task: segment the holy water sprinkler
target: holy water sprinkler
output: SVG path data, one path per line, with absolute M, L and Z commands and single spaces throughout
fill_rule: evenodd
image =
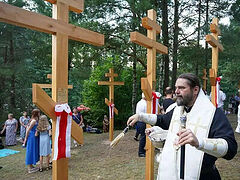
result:
M 124 137 L 125 133 L 127 133 L 127 132 L 129 129 L 129 124 L 115 139 L 111 142 L 110 147 L 112 148 L 118 144 L 120 140 Z

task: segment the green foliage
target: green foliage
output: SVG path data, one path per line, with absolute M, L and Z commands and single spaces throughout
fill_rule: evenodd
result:
M 89 79 L 84 81 L 82 94 L 83 98 L 83 103 L 87 106 L 91 108 L 91 111 L 86 115 L 84 119 L 89 123 L 96 126 L 101 127 L 102 125 L 103 116 L 106 114 L 108 117 L 109 111 L 107 106 L 105 103 L 104 99 L 107 98 L 109 99 L 109 86 L 99 86 L 97 81 L 108 81 L 108 78 L 105 77 L 105 73 L 106 73 L 110 70 L 108 69 L 113 67 L 113 59 L 114 61 L 114 69 L 115 73 L 118 73 L 118 77 L 114 81 L 122 81 L 125 83 L 124 86 L 114 86 L 114 98 L 115 106 L 119 111 L 119 116 L 115 115 L 115 127 L 121 127 L 125 126 L 126 120 L 131 114 L 131 108 L 132 76 L 132 72 L 131 68 L 127 66 L 123 67 L 119 62 L 117 56 L 115 59 L 111 58 L 107 58 L 100 66 L 98 66 L 93 70 Z M 138 68 L 138 72 L 139 76 L 143 75 L 141 72 L 141 68 Z M 140 77 L 137 78 L 139 78 L 138 85 L 140 89 Z M 139 96 L 140 98 L 140 91 Z

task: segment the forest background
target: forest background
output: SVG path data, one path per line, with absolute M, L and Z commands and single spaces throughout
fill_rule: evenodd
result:
M 157 83 L 156 90 L 162 94 L 165 87 L 170 86 L 174 87 L 176 77 L 183 72 L 191 72 L 201 78 L 203 69 L 211 69 L 211 48 L 205 42 L 205 35 L 210 33 L 209 26 L 213 17 L 228 19 L 228 23 L 220 24 L 221 34 L 220 40 L 224 48 L 219 57 L 219 67 L 218 76 L 222 75 L 221 87 L 227 96 L 225 103 L 225 108 L 231 96 L 237 93 L 240 84 L 239 80 L 240 74 L 240 0 L 184 0 L 180 1 L 174 0 L 84 0 L 84 13 L 78 14 L 70 12 L 70 23 L 101 33 L 105 35 L 105 46 L 97 47 L 69 40 L 69 55 L 68 59 L 69 69 L 69 82 L 74 88 L 69 91 L 69 103 L 71 107 L 83 104 L 91 108 L 91 111 L 84 113 L 85 122 L 97 127 L 101 127 L 104 114 L 108 114 L 108 108 L 104 102 L 104 98 L 108 96 L 108 86 L 97 86 L 97 81 L 108 80 L 104 75 L 111 66 L 119 76 L 116 80 L 125 82 L 125 86 L 115 86 L 115 105 L 119 111 L 119 116 L 114 117 L 116 129 L 124 126 L 128 117 L 135 112 L 136 104 L 141 97 L 140 78 L 145 76 L 146 66 L 146 49 L 130 42 L 130 32 L 137 31 L 146 35 L 146 31 L 141 25 L 141 18 L 145 17 L 148 9 L 155 9 L 157 13 L 157 21 L 162 27 L 161 35 L 156 38 L 170 49 L 168 55 L 157 55 Z M 47 74 L 51 74 L 51 35 L 46 34 L 0 22 L 0 123 L 5 122 L 8 113 L 13 113 L 14 117 L 18 119 L 23 111 L 30 113 L 35 106 L 32 102 L 32 83 L 51 83 L 51 79 L 47 79 Z M 51 17 L 52 11 L 52 5 L 44 0 L 0 0 L 0 1 Z M 208 81 L 207 90 L 210 94 L 210 82 Z M 47 94 L 51 95 L 51 91 L 46 89 Z

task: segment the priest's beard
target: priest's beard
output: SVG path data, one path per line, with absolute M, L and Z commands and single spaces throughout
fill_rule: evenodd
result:
M 187 106 L 188 107 L 191 103 L 193 100 L 193 91 L 190 91 L 192 92 L 184 96 L 179 95 L 181 96 L 177 96 L 177 98 L 176 102 L 178 106 Z

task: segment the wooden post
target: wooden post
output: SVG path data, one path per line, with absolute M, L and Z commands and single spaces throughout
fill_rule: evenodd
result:
M 218 56 L 219 50 L 222 51 L 223 51 L 223 46 L 220 44 L 218 36 L 221 34 L 220 30 L 218 27 L 218 20 L 217 18 L 213 18 L 212 22 L 210 26 L 210 31 L 213 33 L 210 35 L 206 35 L 206 40 L 212 47 L 212 67 L 209 71 L 209 74 L 211 86 L 211 100 L 214 105 L 215 107 L 216 105 L 215 100 L 216 84 L 216 80 L 218 69 Z
M 47 77 L 52 79 L 52 85 L 40 84 L 33 84 L 33 102 L 46 114 L 53 120 L 53 139 L 54 139 L 56 124 L 56 117 L 54 112 L 54 108 L 57 103 L 64 103 L 68 102 L 68 87 L 72 88 L 68 84 L 68 39 L 75 40 L 99 46 L 104 45 L 104 35 L 94 32 L 72 25 L 68 23 L 68 16 L 69 10 L 79 13 L 83 11 L 84 0 L 46 0 L 53 4 L 53 18 L 38 14 L 34 12 L 27 11 L 2 2 L 0 2 L 0 21 L 19 26 L 43 32 L 52 34 L 52 75 Z M 68 180 L 68 158 L 63 158 L 53 162 L 53 169 L 52 178 L 58 180 Z M 73 120 L 72 125 L 72 130 L 71 135 L 78 143 L 82 144 L 83 142 L 82 130 Z M 49 97 L 41 88 L 52 88 L 52 98 Z
M 207 73 L 206 69 L 203 69 L 203 77 L 202 75 L 203 83 L 203 90 L 206 91 L 207 87 L 207 82 L 208 78 L 207 77 Z
M 105 73 L 105 77 L 109 77 L 109 81 L 98 81 L 98 85 L 108 85 L 109 87 L 109 101 L 106 97 L 105 100 L 105 105 L 106 103 L 109 107 L 110 104 L 114 104 L 114 86 L 117 85 L 124 85 L 124 82 L 118 82 L 114 81 L 114 77 L 118 77 L 118 74 L 114 73 L 114 69 L 112 68 L 110 68 L 109 71 L 109 73 Z M 112 141 L 113 139 L 114 123 L 114 117 L 108 119 L 111 121 L 109 123 L 109 141 Z M 114 107 L 114 111 L 117 115 L 118 114 L 118 110 Z
M 142 26 L 147 29 L 147 37 L 137 32 L 131 32 L 130 35 L 130 39 L 131 41 L 147 48 L 147 78 L 142 78 L 141 81 L 141 88 L 145 95 L 147 102 L 147 113 L 151 113 L 152 90 L 153 91 L 155 91 L 156 85 L 156 52 L 163 54 L 167 54 L 169 49 L 165 46 L 161 44 L 156 41 L 156 34 L 161 32 L 161 28 L 156 22 L 156 12 L 152 9 L 153 10 L 148 10 L 148 17 L 146 17 L 142 18 Z M 151 142 L 147 137 L 146 140 L 146 160 L 145 179 L 148 180 L 153 180 L 154 178 L 154 149 Z M 149 125 L 147 125 L 147 128 L 152 127 Z

